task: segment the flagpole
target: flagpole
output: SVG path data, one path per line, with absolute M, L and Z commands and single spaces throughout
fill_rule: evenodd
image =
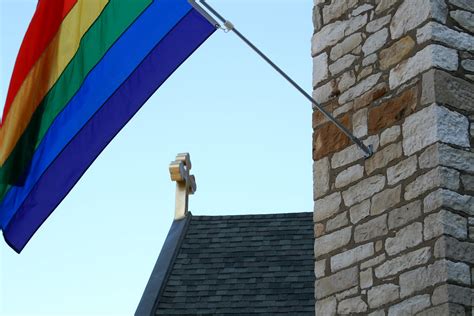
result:
M 362 150 L 364 151 L 366 159 L 367 158 L 373 155 L 373 150 L 372 145 L 366 146 L 360 139 L 355 136 L 343 125 L 328 112 L 310 95 L 290 77 L 268 57 L 241 33 L 237 30 L 233 24 L 221 15 L 210 5 L 204 0 L 199 0 L 200 4 L 219 20 L 223 23 L 224 28 L 200 6 L 196 2 L 195 0 L 188 0 L 194 8 L 195 8 L 210 22 L 218 28 L 224 29 L 226 31 L 232 31 L 246 44 L 253 50 L 283 77 L 307 99 L 313 104 L 313 108 L 318 110 L 329 120 L 333 123 Z

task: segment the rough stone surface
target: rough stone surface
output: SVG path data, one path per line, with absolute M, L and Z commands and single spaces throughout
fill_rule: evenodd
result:
M 397 140 L 401 133 L 401 129 L 400 126 L 396 125 L 382 131 L 380 138 L 380 146 L 382 147 Z
M 364 167 L 360 165 L 354 165 L 344 170 L 340 173 L 338 175 L 336 178 L 335 183 L 336 188 L 341 188 L 358 180 L 362 178 L 364 170 Z
M 432 264 L 425 267 L 421 267 L 411 271 L 406 272 L 400 275 L 399 280 L 401 292 L 400 293 L 401 297 L 406 297 L 427 287 L 435 285 L 442 282 L 451 281 L 469 285 L 470 283 L 470 271 L 469 266 L 461 262 L 456 263 L 446 260 L 439 260 Z
M 339 207 L 341 203 L 341 194 L 338 192 L 334 192 L 336 193 L 331 194 L 324 198 L 317 200 L 315 203 L 314 221 L 319 222 L 328 218 L 334 215 L 339 211 Z
M 414 40 L 409 36 L 405 36 L 387 48 L 382 50 L 380 53 L 379 59 L 380 63 L 380 67 L 382 70 L 386 70 L 402 61 L 404 57 L 411 52 L 415 45 Z
M 400 303 L 390 307 L 389 309 L 388 316 L 414 315 L 418 312 L 423 310 L 431 305 L 430 300 L 430 295 L 426 294 L 424 295 L 420 295 L 407 299 Z
M 352 145 L 334 154 L 331 160 L 331 164 L 334 169 L 347 165 L 364 157 L 364 153 L 357 145 Z M 378 149 L 379 140 L 377 135 L 373 135 L 375 136 L 370 136 L 367 140 L 363 142 L 366 145 L 372 145 L 375 151 Z
M 347 0 L 343 1 L 332 1 L 330 4 L 323 7 L 323 19 L 325 24 L 340 17 L 346 13 L 357 4 L 357 0 Z
M 417 316 L 424 316 L 443 315 L 450 315 L 463 316 L 467 316 L 465 313 L 464 307 L 461 306 L 456 304 L 447 303 L 442 305 L 436 306 L 425 310 L 417 314 Z
M 315 270 L 314 270 L 316 278 L 320 278 L 324 276 L 325 276 L 326 259 L 324 259 L 315 262 Z
M 377 175 L 372 177 L 364 179 L 348 189 L 342 193 L 345 205 L 351 206 L 364 200 L 370 197 L 374 194 L 380 192 L 383 188 L 385 184 L 385 177 L 381 175 Z
M 385 214 L 357 226 L 356 226 L 354 234 L 354 238 L 355 242 L 360 242 L 369 240 L 387 234 L 388 231 L 387 226 L 387 215 Z
M 474 33 L 474 14 L 473 14 L 469 12 L 460 10 L 458 10 L 450 12 L 450 16 L 455 20 L 464 28 L 472 33 Z
M 325 315 L 332 316 L 336 315 L 336 312 L 337 302 L 335 297 L 331 297 L 324 299 L 320 300 L 316 300 L 315 311 L 316 315 Z
M 377 215 L 382 213 L 386 210 L 394 206 L 400 202 L 401 192 L 401 186 L 398 186 L 394 188 L 387 189 L 379 193 L 374 195 L 372 199 L 370 215 Z
M 394 39 L 401 37 L 407 32 L 415 28 L 425 21 L 429 18 L 433 18 L 438 20 L 441 22 L 445 22 L 447 14 L 447 7 L 443 0 L 405 0 L 398 8 L 394 16 L 390 25 L 390 29 L 393 40 Z
M 474 60 L 472 59 L 468 60 L 463 60 L 461 63 L 462 67 L 467 70 L 471 72 L 474 72 Z
M 365 56 L 369 55 L 377 51 L 381 48 L 382 48 L 385 43 L 387 38 L 388 38 L 388 30 L 389 29 L 385 28 L 373 34 L 369 37 L 367 39 L 362 47 L 362 51 L 363 51 Z
M 352 120 L 353 118 L 353 132 L 354 136 L 361 138 L 367 135 L 368 130 L 367 115 L 368 111 L 367 108 L 364 108 L 355 113 L 354 114 Z
M 381 76 L 381 72 L 377 74 L 371 75 L 371 76 L 358 83 L 358 84 L 344 92 L 339 98 L 339 103 L 342 104 L 346 103 L 346 102 L 350 101 L 368 91 L 377 84 L 378 81 Z
M 453 169 L 442 167 L 437 168 L 433 169 L 417 178 L 412 182 L 405 187 L 404 199 L 408 201 L 434 188 L 441 187 L 455 190 L 458 189 L 460 180 L 459 179 L 459 172 Z
M 415 155 L 414 155 L 387 169 L 387 180 L 389 185 L 393 185 L 409 177 L 415 173 L 417 169 L 417 159 Z
M 423 72 L 434 67 L 452 71 L 457 70 L 458 66 L 458 55 L 456 50 L 439 45 L 432 44 L 427 46 L 412 57 L 403 61 L 390 71 L 389 84 L 391 89 L 394 89 Z
M 445 144 L 440 143 L 436 143 L 425 150 L 420 156 L 419 163 L 421 168 L 432 168 L 436 166 L 441 165 L 448 167 L 453 168 L 460 170 L 474 173 L 474 152 L 466 150 L 462 150 L 454 148 Z
M 348 269 L 340 271 L 327 277 L 316 280 L 315 285 L 316 290 L 315 295 L 317 300 L 330 295 L 350 288 L 358 285 L 358 267 L 353 267 Z
M 412 88 L 405 91 L 395 98 L 392 98 L 376 107 L 373 108 L 369 111 L 368 126 L 370 134 L 377 133 L 386 128 L 401 120 L 410 114 L 415 110 L 417 98 L 417 92 L 416 88 Z
M 372 33 L 379 31 L 379 30 L 390 22 L 391 16 L 389 15 L 387 15 L 372 21 L 367 24 L 366 28 L 367 32 Z
M 372 259 L 370 259 L 366 261 L 361 264 L 361 269 L 364 269 L 373 267 L 385 261 L 386 256 L 384 255 L 386 254 L 382 254 Z
M 344 39 L 341 43 L 340 43 L 334 46 L 331 50 L 330 57 L 333 61 L 338 59 L 350 52 L 360 45 L 362 41 L 362 37 L 361 33 L 356 33 Z
M 450 284 L 445 284 L 436 288 L 433 293 L 432 297 L 432 301 L 433 305 L 437 305 L 450 302 L 464 305 L 468 306 L 472 306 L 472 299 L 474 299 L 472 291 L 470 288 L 462 287 L 456 285 Z
M 395 255 L 405 250 L 416 246 L 420 244 L 423 240 L 423 227 L 421 223 L 416 222 L 399 230 L 393 238 L 387 238 L 385 244 L 385 249 L 389 256 Z
M 437 141 L 454 144 L 459 146 L 468 147 L 470 144 L 468 131 L 469 123 L 466 117 L 443 107 L 434 104 L 408 116 L 403 124 L 403 145 L 404 153 L 408 156 L 428 146 Z
M 418 200 L 393 210 L 389 212 L 388 217 L 388 226 L 390 230 L 401 227 L 414 220 L 420 217 L 422 213 L 421 210 L 421 202 Z
M 390 162 L 402 156 L 402 146 L 400 142 L 399 143 L 395 143 L 388 146 L 376 152 L 373 156 L 366 160 L 365 165 L 366 170 L 367 174 L 371 174 L 375 171 L 381 168 L 385 168 Z
M 373 281 L 372 268 L 370 268 L 360 272 L 360 285 L 362 289 L 364 289 L 372 287 L 373 283 Z
M 444 189 L 438 189 L 425 197 L 424 202 L 424 212 L 428 213 L 438 209 L 442 207 L 452 209 L 456 211 L 463 212 L 470 216 L 474 216 L 474 197 L 467 195 L 462 195 L 452 191 Z
M 359 262 L 373 255 L 374 253 L 374 247 L 373 243 L 369 243 L 351 249 L 336 255 L 331 258 L 331 271 L 336 271 L 347 267 L 357 262 Z
M 366 311 L 367 309 L 367 305 L 362 299 L 360 296 L 358 296 L 341 301 L 338 306 L 338 314 L 347 315 L 353 314 L 356 313 L 362 313 Z
M 369 306 L 372 308 L 376 308 L 378 307 L 394 301 L 399 298 L 399 285 L 389 283 L 377 286 L 376 286 L 368 290 L 367 294 Z
M 368 216 L 369 216 L 371 206 L 370 199 L 368 199 L 358 204 L 351 207 L 349 213 L 350 211 L 350 217 L 351 223 L 355 224 L 357 223 Z
M 325 157 L 313 163 L 314 194 L 314 199 L 318 198 L 324 195 L 328 192 L 329 188 L 329 182 L 330 178 L 329 171 L 330 168 L 329 159 Z
M 474 11 L 474 2 L 473 2 L 470 0 L 449 0 L 450 3 L 462 9 L 468 10 L 470 11 Z
M 456 49 L 463 50 L 474 51 L 474 36 L 468 34 L 464 32 L 459 32 L 447 27 L 444 25 L 434 22 L 430 22 L 421 28 L 417 30 L 417 42 L 420 44 L 424 43 L 428 41 L 436 41 L 444 43 L 446 45 Z
M 467 222 L 466 218 L 446 210 L 442 210 L 438 212 L 427 216 L 424 221 L 424 236 L 425 240 L 429 240 L 433 238 L 437 237 L 443 234 L 452 236 L 461 239 L 467 238 Z
M 346 212 L 339 214 L 335 217 L 327 221 L 326 226 L 326 232 L 330 232 L 345 226 L 349 223 L 347 212 Z
M 466 191 L 474 191 L 474 176 L 465 174 L 461 176 L 463 186 Z
M 330 65 L 329 67 L 329 71 L 330 71 L 332 75 L 336 75 L 348 68 L 352 65 L 357 58 L 357 56 L 350 54 L 346 55 Z
M 317 86 L 319 83 L 328 78 L 329 73 L 328 64 L 328 56 L 325 52 L 313 58 L 313 87 Z
M 315 256 L 318 257 L 325 254 L 329 253 L 334 250 L 344 246 L 348 244 L 350 240 L 351 236 L 352 227 L 348 227 L 324 236 L 315 239 Z
M 340 301 L 348 297 L 356 295 L 359 293 L 359 290 L 357 286 L 352 288 L 351 288 L 342 292 L 338 293 L 335 295 L 337 300 Z
M 431 256 L 431 251 L 429 247 L 425 247 L 394 258 L 385 262 L 381 265 L 375 269 L 375 276 L 378 278 L 384 278 L 392 276 L 402 271 L 427 263 Z

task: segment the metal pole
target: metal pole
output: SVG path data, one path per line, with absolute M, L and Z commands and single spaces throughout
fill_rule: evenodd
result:
M 358 138 L 353 135 L 350 131 L 337 120 L 328 112 L 310 95 L 290 77 L 242 34 L 239 32 L 231 22 L 227 20 L 221 15 L 211 6 L 204 0 L 199 0 L 202 5 L 210 12 L 222 22 L 228 31 L 232 31 L 246 44 L 253 50 L 283 77 L 305 97 L 313 104 L 313 109 L 315 108 L 321 112 L 326 118 L 332 122 L 347 136 L 359 147 L 365 152 L 366 159 L 373 154 L 372 145 L 367 146 Z M 209 21 L 218 27 L 221 25 L 216 25 L 214 19 Z M 195 4 L 195 0 L 189 0 L 191 4 Z

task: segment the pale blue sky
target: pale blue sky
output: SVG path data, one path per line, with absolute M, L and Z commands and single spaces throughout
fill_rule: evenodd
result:
M 174 184 L 169 180 L 168 165 L 178 152 L 190 151 L 199 190 L 190 198 L 190 209 L 194 214 L 203 215 L 312 211 L 311 112 L 311 105 L 233 35 L 218 31 L 163 85 L 99 157 L 74 189 L 37 233 L 19 256 L 0 241 L 0 315 L 133 315 L 172 221 L 174 209 Z M 312 66 L 310 52 L 312 0 L 207 0 L 307 90 L 311 91 Z M 0 0 L 0 109 L 4 102 L 14 62 L 23 36 L 35 8 L 36 0 Z

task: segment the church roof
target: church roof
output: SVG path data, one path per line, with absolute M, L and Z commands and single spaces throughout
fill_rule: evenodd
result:
M 280 214 L 228 216 L 193 216 L 189 213 L 184 220 L 174 221 L 151 276 L 135 315 L 223 315 L 227 314 L 242 315 L 261 314 L 284 315 L 314 315 L 314 271 L 313 248 L 314 239 L 312 212 Z

